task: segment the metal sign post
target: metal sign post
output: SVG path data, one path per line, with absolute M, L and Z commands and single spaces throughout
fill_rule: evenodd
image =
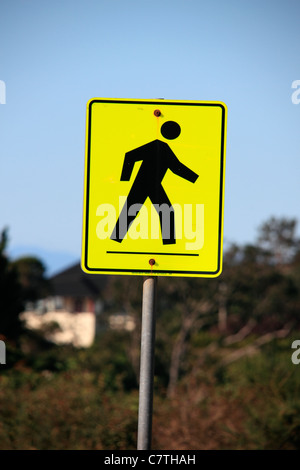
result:
M 141 341 L 140 373 L 139 396 L 138 431 L 137 450 L 150 450 L 151 446 L 152 424 L 153 392 L 154 366 L 155 334 L 156 291 L 157 289 L 157 276 L 148 277 L 144 280 L 143 289 L 142 314 Z

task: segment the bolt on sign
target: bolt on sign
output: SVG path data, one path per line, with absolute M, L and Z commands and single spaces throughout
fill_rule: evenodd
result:
M 139 275 L 210 277 L 217 277 L 222 271 L 222 252 L 225 164 L 226 127 L 227 109 L 223 102 L 195 101 L 136 100 L 94 98 L 87 103 L 85 175 L 82 248 L 82 268 L 86 273 Z

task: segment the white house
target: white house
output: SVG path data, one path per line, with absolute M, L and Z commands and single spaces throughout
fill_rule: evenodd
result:
M 101 295 L 107 283 L 107 277 L 99 275 L 92 275 L 84 273 L 78 263 L 50 278 L 51 291 L 51 295 L 44 299 L 40 300 L 34 304 L 30 303 L 26 306 L 26 310 L 21 316 L 25 323 L 27 328 L 43 330 L 45 338 L 57 344 L 66 344 L 70 343 L 77 347 L 88 347 L 93 343 L 96 332 L 96 316 L 101 313 L 102 308 Z

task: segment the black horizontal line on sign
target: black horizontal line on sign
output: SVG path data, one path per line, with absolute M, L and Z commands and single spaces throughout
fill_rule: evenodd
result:
M 181 253 L 171 253 L 153 252 L 142 252 L 116 251 L 107 251 L 108 254 L 136 254 L 145 255 L 143 254 L 152 255 L 157 255 L 176 256 L 199 256 L 199 254 Z

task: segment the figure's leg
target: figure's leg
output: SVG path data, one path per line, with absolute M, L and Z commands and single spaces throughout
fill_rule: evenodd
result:
M 142 207 L 145 201 L 148 196 L 145 190 L 141 190 L 141 188 L 136 185 L 133 185 L 130 191 L 126 201 L 122 209 L 113 231 L 110 238 L 111 239 L 121 243 L 128 231 L 132 223 L 138 214 Z
M 175 214 L 174 209 L 169 199 L 162 186 L 160 186 L 156 192 L 156 193 L 150 196 L 151 201 L 159 215 L 161 230 L 163 244 L 176 244 L 175 231 Z

